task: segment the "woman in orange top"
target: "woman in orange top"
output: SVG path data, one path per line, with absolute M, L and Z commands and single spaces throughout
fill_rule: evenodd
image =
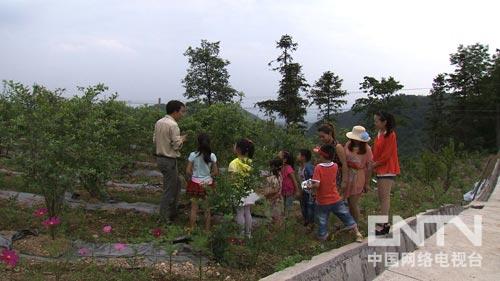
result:
M 378 135 L 374 142 L 373 153 L 373 169 L 377 177 L 377 187 L 380 204 L 380 214 L 387 217 L 387 222 L 382 224 L 377 224 L 376 229 L 376 235 L 384 235 L 388 233 L 390 228 L 389 220 L 390 198 L 390 193 L 395 181 L 395 177 L 400 174 L 400 169 L 397 148 L 397 137 L 394 130 L 395 126 L 395 119 L 393 115 L 384 111 L 380 111 L 374 115 L 374 120 L 375 126 L 378 131 Z

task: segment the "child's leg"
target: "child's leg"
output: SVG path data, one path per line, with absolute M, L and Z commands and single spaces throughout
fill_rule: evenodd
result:
M 282 222 L 282 210 L 280 202 L 282 200 L 274 199 L 271 204 L 271 212 L 273 224 L 280 226 Z
M 252 224 L 253 222 L 251 214 L 251 205 L 248 205 L 244 207 L 245 225 L 245 234 L 247 237 L 251 237 Z
M 198 208 L 197 199 L 193 198 L 191 200 L 191 205 L 190 222 L 190 228 L 193 229 L 195 228 L 196 224 Z
M 285 196 L 284 199 L 284 215 L 287 219 L 289 216 L 289 212 L 290 214 L 293 204 L 294 197 L 293 195 L 291 196 Z
M 329 209 L 330 205 L 317 205 L 316 208 L 316 213 L 318 224 L 318 238 L 325 241 L 328 236 L 328 231 L 327 229 L 328 225 Z
M 244 208 L 245 207 L 241 206 L 237 208 L 236 217 L 236 221 L 240 228 L 240 231 L 243 235 L 244 231 L 245 223 Z
M 211 211 L 209 206 L 207 206 L 205 210 L 205 231 L 210 231 L 211 225 Z
M 357 224 L 350 212 L 344 200 L 342 200 L 332 205 L 332 211 L 343 223 L 346 228 L 351 229 L 356 228 Z
M 302 195 L 300 199 L 300 204 L 302 215 L 304 220 L 304 224 L 307 225 L 309 223 L 308 216 L 308 201 L 309 193 L 305 192 L 302 192 Z
M 359 220 L 360 215 L 359 206 L 359 200 L 361 196 L 360 194 L 356 195 L 352 195 L 348 198 L 349 208 L 350 212 L 357 223 Z
M 314 201 L 309 200 L 311 201 L 307 202 L 307 219 L 309 224 L 314 224 L 315 209 L 315 205 Z M 311 196 L 310 194 L 309 196 Z
M 356 241 L 358 242 L 362 242 L 363 238 L 361 234 L 358 229 L 357 224 L 353 217 L 350 213 L 347 206 L 346 207 L 345 201 L 341 200 L 343 201 L 338 202 L 332 206 L 332 210 L 337 217 L 343 222 L 346 227 L 347 228 L 351 229 L 351 230 L 356 237 Z

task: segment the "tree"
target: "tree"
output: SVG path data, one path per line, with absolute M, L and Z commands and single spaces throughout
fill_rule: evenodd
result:
M 278 71 L 282 76 L 278 93 L 278 98 L 275 100 L 268 100 L 255 103 L 258 108 L 268 116 L 273 116 L 276 112 L 280 118 L 284 118 L 288 127 L 295 126 L 302 126 L 305 121 L 304 118 L 308 104 L 307 100 L 300 95 L 305 93 L 309 86 L 302 72 L 302 66 L 297 63 L 293 63 L 293 58 L 290 54 L 297 49 L 298 44 L 293 41 L 291 36 L 287 35 L 283 35 L 280 40 L 276 43 L 276 47 L 282 51 L 276 60 L 270 62 L 268 66 L 272 66 L 275 62 L 278 65 L 271 70 Z
M 449 119 L 449 113 L 447 109 L 447 99 L 448 97 L 446 79 L 446 74 L 439 74 L 434 80 L 430 95 L 430 107 L 426 115 L 426 129 L 430 143 L 430 147 L 433 151 L 437 151 L 449 141 L 449 127 L 446 121 Z
M 231 63 L 219 56 L 220 50 L 220 42 L 210 42 L 202 39 L 200 47 L 193 48 L 190 46 L 183 55 L 188 57 L 189 67 L 186 75 L 182 82 L 186 90 L 183 96 L 196 101 L 202 101 L 209 105 L 216 103 L 226 103 L 231 102 L 234 97 L 240 95 L 244 94 L 237 91 L 229 84 L 229 75 L 226 67 Z
M 281 71 L 282 67 L 286 66 L 293 61 L 293 57 L 291 55 L 292 52 L 296 51 L 298 47 L 298 43 L 294 42 L 293 43 L 293 39 L 290 35 L 284 34 L 276 44 L 276 48 L 280 49 L 283 51 L 282 52 L 278 58 L 268 63 L 269 66 L 272 66 L 276 61 L 279 65 L 273 68 L 272 69 L 272 70 L 277 71 Z
M 490 94 L 493 98 L 495 106 L 496 120 L 496 140 L 497 150 L 500 151 L 500 49 L 497 49 L 493 59 L 494 59 L 494 63 L 491 70 L 490 80 L 488 84 Z
M 384 110 L 385 111 L 396 112 L 401 109 L 403 105 L 402 101 L 397 93 L 400 90 L 405 86 L 402 85 L 392 77 L 386 78 L 382 77 L 380 81 L 372 77 L 365 76 L 363 81 L 360 85 L 360 90 L 367 94 L 366 98 L 357 99 L 351 109 L 357 114 L 364 113 L 366 124 L 372 124 L 373 115 L 378 111 Z
M 314 87 L 309 94 L 309 98 L 312 99 L 312 103 L 318 106 L 320 111 L 319 119 L 327 121 L 335 121 L 333 115 L 338 114 L 340 110 L 343 105 L 347 104 L 347 101 L 341 98 L 347 95 L 347 91 L 341 89 L 343 80 L 339 78 L 339 76 L 330 71 L 327 71 L 315 82 Z
M 453 135 L 459 142 L 463 142 L 467 148 L 480 148 L 491 147 L 495 145 L 495 136 L 494 131 L 495 123 L 495 106 L 494 95 L 490 95 L 486 86 L 492 74 L 492 59 L 490 56 L 487 45 L 477 43 L 469 46 L 459 45 L 456 53 L 450 55 L 450 64 L 455 67 L 454 73 L 449 74 L 447 81 L 453 102 L 450 106 L 450 110 L 452 113 Z

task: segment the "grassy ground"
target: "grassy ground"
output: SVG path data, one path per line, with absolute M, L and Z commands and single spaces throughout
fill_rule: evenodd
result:
M 272 225 L 263 225 L 254 231 L 252 240 L 243 246 L 231 246 L 227 252 L 229 262 L 216 267 L 220 275 L 209 277 L 203 280 L 224 280 L 228 275 L 233 280 L 255 280 L 320 253 L 352 242 L 353 238 L 347 233 L 339 233 L 333 240 L 322 243 L 316 241 L 309 229 L 302 226 L 297 205 L 295 211 L 285 227 L 277 228 Z M 408 217 L 425 210 L 449 203 L 460 204 L 464 193 L 472 188 L 474 182 L 478 180 L 485 162 L 485 157 L 480 155 L 468 155 L 457 163 L 451 187 L 446 193 L 443 189 L 439 178 L 430 185 L 424 184 L 410 162 L 404 162 L 402 169 L 403 173 L 392 192 L 391 203 L 392 214 Z M 88 211 L 77 209 L 66 209 L 62 216 L 62 223 L 58 233 L 58 238 L 79 239 L 91 242 L 114 242 L 135 243 L 154 240 L 150 230 L 158 226 L 156 216 L 131 212 L 119 212 L 115 213 Z M 196 274 L 182 277 L 176 276 L 170 278 L 159 270 L 154 268 L 129 270 L 108 265 L 72 266 L 45 264 L 30 266 L 23 260 L 15 270 L 6 269 L 0 270 L 0 276 L 8 276 L 9 280 L 56 280 L 53 271 L 63 276 L 60 280 L 196 280 Z M 33 217 L 34 208 L 23 208 L 8 200 L 0 200 L 0 212 L 2 216 L 0 223 L 0 230 L 15 230 L 27 228 L 41 228 L 39 219 Z M 364 195 L 361 201 L 362 217 L 360 224 L 362 231 L 366 233 L 366 216 L 377 213 L 378 203 L 375 191 Z M 127 202 L 144 201 L 149 198 L 149 202 L 158 202 L 160 193 L 116 191 L 111 195 Z M 0 188 L 28 191 L 20 178 L 0 176 Z M 182 232 L 187 222 L 188 208 L 185 208 L 178 222 L 177 231 Z M 267 212 L 266 205 L 256 205 L 252 211 L 261 215 Z M 102 234 L 102 228 L 106 223 L 114 227 L 112 235 Z M 339 222 L 335 217 L 330 225 Z M 182 198 L 182 203 L 187 204 L 187 198 Z M 165 232 L 170 230 L 164 226 Z

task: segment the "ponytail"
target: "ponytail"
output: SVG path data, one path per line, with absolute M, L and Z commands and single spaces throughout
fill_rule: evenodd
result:
M 203 155 L 203 157 L 204 161 L 208 164 L 212 162 L 211 156 L 212 152 L 211 150 L 210 139 L 208 135 L 208 134 L 203 133 L 198 136 L 198 155 Z

